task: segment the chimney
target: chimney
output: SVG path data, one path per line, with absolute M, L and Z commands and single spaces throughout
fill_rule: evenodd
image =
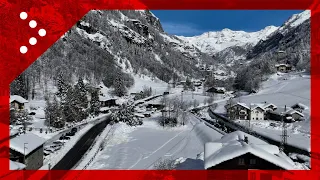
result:
M 248 144 L 248 137 L 246 136 L 244 136 L 244 142 Z

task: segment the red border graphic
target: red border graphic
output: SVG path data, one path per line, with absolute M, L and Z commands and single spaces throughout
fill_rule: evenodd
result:
M 320 158 L 318 154 L 320 151 L 320 133 L 316 132 L 320 125 L 320 114 L 319 107 L 320 97 L 319 93 L 320 87 L 320 80 L 318 71 L 320 70 L 320 0 L 211 0 L 96 0 L 0 0 L 0 102 L 0 148 L 9 146 L 9 84 L 53 44 L 82 17 L 91 9 L 161 9 L 165 10 L 178 9 L 196 9 L 200 10 L 217 9 L 268 10 L 274 9 L 279 10 L 298 9 L 302 10 L 311 9 L 311 100 L 311 128 L 312 134 L 311 138 L 312 158 L 311 164 L 312 170 L 304 171 L 239 171 L 232 170 L 228 171 L 191 171 L 187 170 L 183 171 L 127 170 L 110 170 L 96 171 L 92 170 L 78 171 L 74 170 L 66 171 L 9 171 L 9 152 L 0 155 L 0 179 L 15 179 L 24 178 L 32 174 L 31 179 L 39 179 L 44 176 L 50 174 L 51 179 L 60 179 L 64 174 L 65 179 L 88 179 L 92 178 L 115 179 L 196 179 L 251 179 L 253 180 L 264 179 L 262 174 L 271 174 L 273 179 L 295 179 L 299 180 L 304 179 L 320 179 Z M 28 45 L 30 37 L 35 37 L 37 40 L 37 44 L 33 46 Z M 20 20 L 20 12 L 26 12 L 28 16 L 27 20 Z M 20 46 L 27 46 L 28 52 L 24 54 L 20 53 Z M 35 20 L 37 24 L 36 28 L 30 28 L 29 24 L 30 20 Z M 42 37 L 37 33 L 41 29 L 45 29 L 46 35 Z

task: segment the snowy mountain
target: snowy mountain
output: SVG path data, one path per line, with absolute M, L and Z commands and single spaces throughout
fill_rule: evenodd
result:
M 260 41 L 256 46 L 249 51 L 247 55 L 247 59 L 251 59 L 262 55 L 265 53 L 272 53 L 276 51 L 285 51 L 286 60 L 287 59 L 294 59 L 298 58 L 298 55 L 309 56 L 310 44 L 310 11 L 306 10 L 299 14 L 295 14 L 284 23 L 279 29 L 274 32 L 265 40 Z M 292 62 L 293 65 L 296 66 L 296 62 Z
M 260 82 L 268 76 L 276 71 L 275 65 L 281 63 L 290 64 L 294 70 L 310 72 L 310 24 L 310 14 L 308 10 L 301 13 L 294 15 L 287 21 L 276 31 L 269 36 L 266 40 L 262 40 L 250 50 L 249 50 L 244 61 L 248 63 L 244 66 L 235 66 L 237 73 L 234 84 L 237 88 L 249 91 L 253 89 L 259 89 Z
M 238 47 L 250 45 L 252 46 L 256 44 L 261 40 L 265 40 L 269 35 L 278 29 L 278 27 L 272 26 L 267 26 L 267 27 L 261 30 L 256 32 L 234 31 L 226 28 L 221 31 L 211 32 L 207 32 L 201 35 L 192 37 L 188 37 L 178 36 L 179 38 L 191 43 L 192 44 L 199 48 L 202 52 L 207 53 L 210 55 L 214 55 L 214 54 L 224 50 L 227 48 L 234 46 L 238 46 Z
M 191 76 L 195 78 L 202 77 L 201 72 L 198 67 L 200 63 L 208 64 L 212 63 L 212 58 L 208 55 L 200 51 L 193 45 L 174 36 L 171 36 L 164 32 L 159 19 L 147 10 L 106 11 L 92 10 L 86 15 L 32 65 L 28 69 L 24 74 L 30 83 L 29 84 L 28 92 L 41 82 L 46 86 L 44 82 L 53 80 L 55 85 L 56 77 L 61 76 L 67 82 L 75 82 L 80 76 L 91 84 L 99 84 L 102 82 L 109 88 L 114 87 L 114 79 L 120 76 L 129 90 L 131 88 L 136 89 L 134 84 L 139 84 L 136 77 L 148 76 L 151 81 L 155 81 L 168 82 L 173 79 L 178 80 L 187 76 Z
M 290 31 L 291 30 L 302 24 L 304 22 L 310 18 L 311 14 L 310 10 L 306 10 L 301 13 L 297 14 L 295 14 L 291 17 L 278 29 L 273 34 L 280 33 L 284 35 Z

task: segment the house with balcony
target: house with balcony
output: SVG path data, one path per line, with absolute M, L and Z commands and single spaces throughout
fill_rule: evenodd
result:
M 10 98 L 10 109 L 13 110 L 18 110 L 16 111 L 24 110 L 25 108 L 25 106 L 28 102 L 28 100 L 27 100 L 22 97 L 18 95 L 11 95 Z
M 276 64 L 275 66 L 278 72 L 286 73 L 291 71 L 292 70 L 292 66 L 289 64 Z
M 244 103 L 238 103 L 240 102 L 236 103 L 227 107 L 227 111 L 228 117 L 229 119 L 234 120 L 238 119 L 245 120 L 249 119 L 250 115 L 250 108 Z

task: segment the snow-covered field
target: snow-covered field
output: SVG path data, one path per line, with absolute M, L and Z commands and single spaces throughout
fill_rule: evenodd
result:
M 290 74 L 275 74 L 270 77 L 269 80 L 265 81 L 262 85 L 261 91 L 255 94 L 240 97 L 234 100 L 244 103 L 261 103 L 265 102 L 272 103 L 279 107 L 284 107 L 285 105 L 289 107 L 297 103 L 301 103 L 307 105 L 309 108 L 303 112 L 306 120 L 299 122 L 295 122 L 289 125 L 288 130 L 288 143 L 304 149 L 309 150 L 310 148 L 310 108 L 310 76 L 304 75 L 300 73 Z M 260 121 L 252 121 L 253 129 L 260 133 L 277 140 L 280 140 L 281 128 L 274 128 L 270 126 L 270 122 L 268 121 L 258 122 Z M 218 106 L 215 112 L 224 113 L 225 111 L 224 105 L 226 104 L 226 101 L 218 102 Z
M 178 160 L 187 164 L 192 159 L 198 163 L 196 168 L 194 162 L 188 165 L 184 164 L 184 169 L 203 169 L 203 161 L 196 156 L 204 151 L 204 146 L 201 140 L 201 136 L 195 131 L 194 125 L 200 121 L 192 116 L 188 116 L 189 123 L 185 126 L 173 128 L 164 128 L 158 125 L 157 120 L 158 117 L 145 118 L 143 126 L 131 127 L 123 123 L 116 124 L 112 137 L 107 138 L 104 149 L 100 152 L 98 154 L 93 162 L 87 169 L 153 169 L 154 164 L 158 162 L 161 159 L 167 159 Z M 221 134 L 209 128 L 210 135 L 212 139 L 220 139 Z
M 167 91 L 168 85 L 168 84 L 160 80 L 155 78 L 153 81 L 152 78 L 144 75 L 136 75 L 132 74 L 133 77 L 135 82 L 133 86 L 129 90 L 130 93 L 134 93 L 142 91 L 144 86 L 149 88 L 150 87 L 151 87 L 153 91 L 152 93 L 155 94 L 161 94 L 166 91 Z

